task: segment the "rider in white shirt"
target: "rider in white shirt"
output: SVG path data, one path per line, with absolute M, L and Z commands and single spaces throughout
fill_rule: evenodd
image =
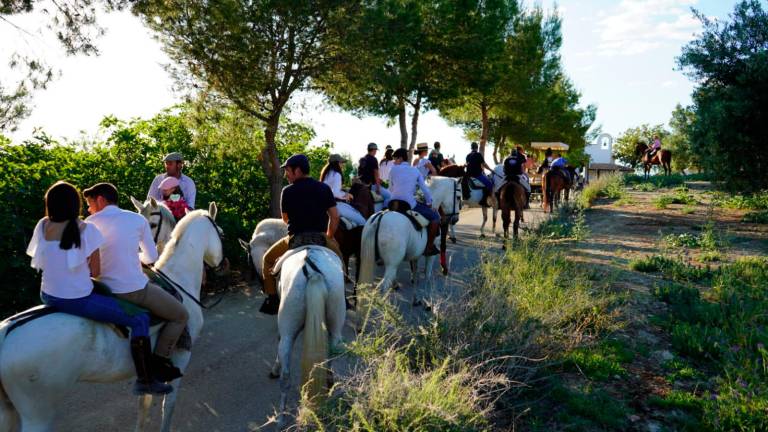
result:
M 195 209 L 196 190 L 195 183 L 187 176 L 182 173 L 184 163 L 182 153 L 174 152 L 165 156 L 163 160 L 166 172 L 158 175 L 154 178 L 151 184 L 147 196 L 147 200 L 151 197 L 155 198 L 158 202 L 162 202 L 164 199 L 162 192 L 159 188 L 161 182 L 168 177 L 174 177 L 178 179 L 182 197 L 183 197 L 186 203 L 191 209 Z
M 392 155 L 394 151 L 391 145 L 387 145 L 385 151 L 384 158 L 380 161 L 379 166 L 379 175 L 382 182 L 389 182 L 389 174 L 392 167 L 394 163 Z
M 120 209 L 116 204 L 118 197 L 117 189 L 109 183 L 99 183 L 83 192 L 88 204 L 88 211 L 92 214 L 85 220 L 98 227 L 105 239 L 104 244 L 100 247 L 101 261 L 101 273 L 99 280 L 107 285 L 117 297 L 141 306 L 166 322 L 158 337 L 152 361 L 156 378 L 165 383 L 181 376 L 179 369 L 174 366 L 170 359 L 173 350 L 187 323 L 188 313 L 185 307 L 173 296 L 149 280 L 142 270 L 141 263 L 152 264 L 158 257 L 156 248 L 148 222 L 144 217 L 137 213 Z
M 321 171 L 320 180 L 329 186 L 336 201 L 336 206 L 339 212 L 339 216 L 349 220 L 357 226 L 365 225 L 366 220 L 361 213 L 348 203 L 354 196 L 342 190 L 342 179 L 343 165 L 345 161 L 343 157 L 337 154 L 333 154 L 329 157 L 328 162 Z
M 416 168 L 408 165 L 407 160 L 407 150 L 400 148 L 393 153 L 395 164 L 390 173 L 390 191 L 392 195 L 391 201 L 397 200 L 406 202 L 412 210 L 415 210 L 429 220 L 427 246 L 424 254 L 428 256 L 438 254 L 439 250 L 434 245 L 434 240 L 438 233 L 440 216 L 437 211 L 431 208 L 432 202 L 431 192 L 425 183 L 424 178 Z M 417 187 L 422 190 L 425 200 L 425 204 L 420 203 L 415 200 L 415 195 Z

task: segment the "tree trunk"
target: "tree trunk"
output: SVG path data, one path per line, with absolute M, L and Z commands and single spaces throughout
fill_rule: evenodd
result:
M 416 101 L 413 105 L 414 111 L 411 124 L 411 138 L 409 148 L 409 163 L 416 144 L 418 123 L 420 111 L 421 101 L 421 94 L 417 93 Z
M 400 143 L 400 147 L 406 149 L 408 148 L 408 134 L 406 122 L 407 120 L 406 115 L 406 111 L 405 102 L 404 98 L 398 98 L 398 119 L 400 128 L 401 138 Z
M 482 130 L 479 145 L 479 150 L 480 154 L 484 156 L 485 147 L 488 139 L 489 130 L 488 105 L 484 100 L 480 105 L 481 111 Z
M 497 166 L 500 162 L 499 155 L 499 150 L 502 149 L 505 142 L 506 138 L 505 136 L 501 136 L 498 140 L 496 144 L 495 146 L 494 144 L 493 157 L 494 162 Z
M 270 217 L 281 217 L 280 199 L 282 188 L 282 178 L 279 159 L 275 140 L 279 123 L 279 115 L 271 117 L 266 123 L 265 130 L 265 144 L 262 153 L 261 161 L 263 170 L 268 180 L 270 188 Z

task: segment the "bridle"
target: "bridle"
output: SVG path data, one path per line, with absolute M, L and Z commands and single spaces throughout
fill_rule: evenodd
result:
M 225 257 L 223 252 L 224 242 L 222 232 L 223 232 L 210 215 L 206 215 L 206 217 L 210 222 L 213 226 L 216 233 L 220 241 L 222 249 L 222 258 L 216 266 L 210 267 L 215 271 L 220 271 L 225 260 Z
M 453 207 L 451 213 L 444 213 L 444 218 L 451 221 L 451 224 L 454 224 L 458 222 L 458 217 L 462 207 L 462 201 L 458 199 L 458 211 L 457 208 L 457 201 L 458 193 L 460 193 L 460 186 L 459 182 L 452 179 L 453 185 Z
M 154 240 L 155 244 L 157 244 L 160 233 L 162 229 L 164 217 L 163 218 L 163 213 L 161 210 L 157 210 L 150 213 L 150 217 L 153 216 L 159 216 L 159 223 L 154 223 L 150 222 L 150 227 L 156 230 L 154 234 Z

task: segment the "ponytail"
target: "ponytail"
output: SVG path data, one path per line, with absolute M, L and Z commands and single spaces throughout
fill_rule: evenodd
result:
M 63 250 L 70 250 L 73 246 L 80 249 L 81 243 L 80 231 L 77 218 L 68 221 L 63 231 L 59 246 Z

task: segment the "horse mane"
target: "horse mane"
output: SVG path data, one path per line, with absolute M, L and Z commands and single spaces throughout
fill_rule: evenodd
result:
M 206 217 L 210 214 L 205 210 L 194 210 L 188 214 L 177 223 L 171 234 L 170 239 L 163 250 L 163 253 L 155 263 L 156 267 L 164 264 L 173 255 L 178 244 L 182 240 L 183 235 L 191 224 L 202 217 Z

